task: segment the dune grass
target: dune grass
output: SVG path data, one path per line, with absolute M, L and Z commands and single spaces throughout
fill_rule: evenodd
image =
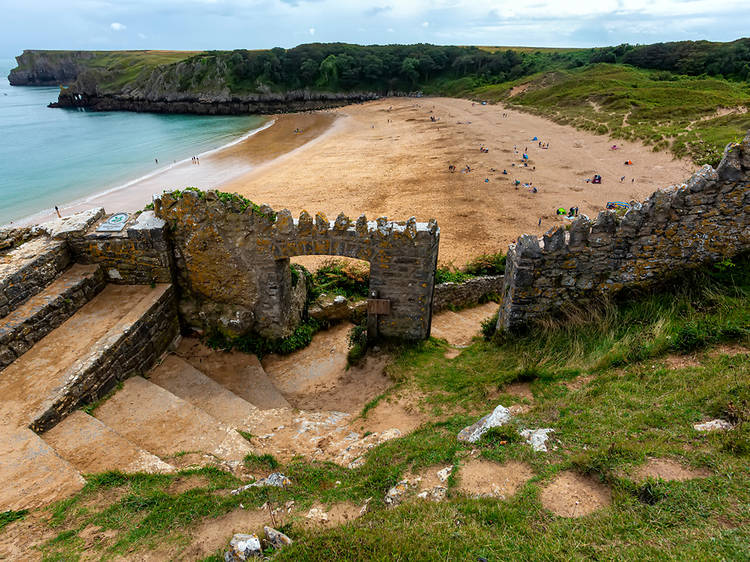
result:
M 470 92 L 472 96 L 490 101 L 504 101 L 524 110 L 549 118 L 559 123 L 624 140 L 638 140 L 658 150 L 670 150 L 675 156 L 691 158 L 698 164 L 716 165 L 726 144 L 741 139 L 750 127 L 750 113 L 744 112 L 750 100 L 750 84 L 709 77 L 690 77 L 614 64 L 597 64 L 574 69 L 547 72 L 509 83 L 479 87 Z M 512 97 L 507 97 L 511 87 L 520 84 L 529 85 L 527 90 Z M 722 116 L 720 109 L 733 111 Z

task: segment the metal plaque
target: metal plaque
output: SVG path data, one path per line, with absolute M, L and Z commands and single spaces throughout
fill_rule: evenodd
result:
M 116 213 L 104 222 L 97 228 L 97 232 L 120 232 L 124 227 L 129 217 L 129 213 Z

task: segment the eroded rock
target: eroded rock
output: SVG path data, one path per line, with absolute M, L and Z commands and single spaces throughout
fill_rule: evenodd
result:
M 507 423 L 511 420 L 511 415 L 508 409 L 499 404 L 490 415 L 485 416 L 475 423 L 465 428 L 459 433 L 457 437 L 459 441 L 471 443 L 476 443 L 488 429 L 495 427 L 499 427 Z

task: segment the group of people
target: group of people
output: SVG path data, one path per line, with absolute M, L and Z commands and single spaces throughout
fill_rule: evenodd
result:
M 192 157 L 192 163 L 194 164 L 198 164 L 199 166 L 200 162 L 199 157 L 195 156 Z

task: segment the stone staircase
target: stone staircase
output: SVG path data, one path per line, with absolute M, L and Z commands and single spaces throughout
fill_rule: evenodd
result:
M 300 455 L 354 466 L 361 462 L 363 453 L 384 440 L 401 435 L 397 429 L 364 433 L 361 420 L 354 424 L 356 414 L 330 410 L 299 411 L 290 404 L 296 390 L 316 389 L 327 373 L 345 368 L 347 326 L 317 335 L 317 346 L 290 357 L 264 359 L 267 369 L 252 355 L 211 351 L 195 339 L 185 338 L 167 355 L 163 352 L 179 333 L 172 285 L 107 285 L 98 266 L 73 264 L 63 246 L 48 238 L 38 238 L 15 249 L 10 259 L 0 255 L 0 294 L 3 298 L 0 328 L 0 390 L 0 491 L 0 510 L 37 507 L 68 496 L 85 485 L 85 475 L 110 470 L 129 472 L 171 472 L 188 464 L 218 464 L 240 474 L 245 455 L 270 453 L 284 460 Z M 438 331 L 459 325 L 474 334 L 488 309 L 437 319 Z M 35 290 L 18 291 L 14 288 L 30 282 Z
M 94 418 L 78 410 L 80 406 L 97 400 L 122 380 L 134 374 L 146 372 L 179 333 L 172 285 L 107 285 L 100 266 L 76 264 L 66 241 L 42 233 L 0 254 L 0 483 L 0 511 L 33 507 L 64 497 L 81 488 L 86 483 L 81 473 L 118 468 L 133 470 L 169 470 L 169 466 L 156 457 L 138 449 Z M 72 413 L 65 427 L 54 427 Z M 43 439 L 39 434 L 48 429 L 53 429 Z

